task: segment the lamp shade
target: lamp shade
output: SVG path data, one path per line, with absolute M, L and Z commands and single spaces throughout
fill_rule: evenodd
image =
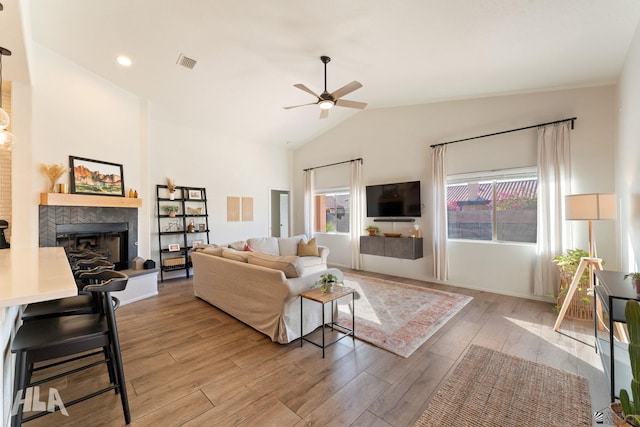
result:
M 594 193 L 588 194 L 569 195 L 565 197 L 565 218 L 568 220 L 596 220 L 615 219 L 617 215 L 616 194 L 607 194 Z

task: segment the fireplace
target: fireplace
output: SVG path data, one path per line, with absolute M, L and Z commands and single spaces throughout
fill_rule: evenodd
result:
M 76 206 L 57 206 L 39 205 L 40 235 L 40 247 L 47 247 L 58 246 L 73 249 L 89 248 L 105 255 L 119 270 L 131 268 L 133 258 L 137 257 L 137 246 L 138 210 L 134 208 Z
M 103 255 L 106 259 L 114 264 L 116 270 L 128 269 L 128 223 L 102 223 L 90 224 L 61 224 L 56 226 L 56 246 L 63 247 L 67 250 L 89 250 Z

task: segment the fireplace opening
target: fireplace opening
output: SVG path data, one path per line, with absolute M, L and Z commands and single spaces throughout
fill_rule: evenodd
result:
M 115 265 L 115 270 L 123 270 L 128 268 L 128 223 L 84 223 L 82 224 L 60 224 L 56 225 L 56 245 L 63 247 L 67 250 L 83 250 L 87 249 L 99 253 L 104 256 Z

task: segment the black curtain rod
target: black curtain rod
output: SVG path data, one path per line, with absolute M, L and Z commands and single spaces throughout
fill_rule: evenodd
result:
M 571 117 L 573 118 L 568 118 L 551 122 L 543 123 L 538 124 L 520 128 L 503 131 L 484 135 L 478 136 L 452 141 L 436 144 L 429 146 L 432 148 L 439 146 L 460 142 L 482 138 L 513 132 L 518 131 L 540 127 L 550 125 L 571 121 L 571 129 L 574 129 L 574 123 L 577 117 Z
M 364 159 L 360 158 L 356 158 L 358 159 L 353 159 L 345 161 L 329 164 L 303 169 L 304 172 L 316 169 L 332 166 L 359 161 L 360 161 L 362 165 Z

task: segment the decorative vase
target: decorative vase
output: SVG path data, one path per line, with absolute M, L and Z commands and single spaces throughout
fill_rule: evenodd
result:
M 174 211 L 170 211 L 169 213 L 169 217 L 175 217 L 176 213 Z
M 170 192 L 169 195 L 169 199 L 171 200 L 175 200 L 175 194 L 174 192 Z
M 325 293 L 332 293 L 334 289 L 335 282 L 328 282 L 323 285 L 323 289 Z
M 375 236 L 376 234 L 376 230 L 372 229 L 367 230 L 369 231 L 369 236 Z

